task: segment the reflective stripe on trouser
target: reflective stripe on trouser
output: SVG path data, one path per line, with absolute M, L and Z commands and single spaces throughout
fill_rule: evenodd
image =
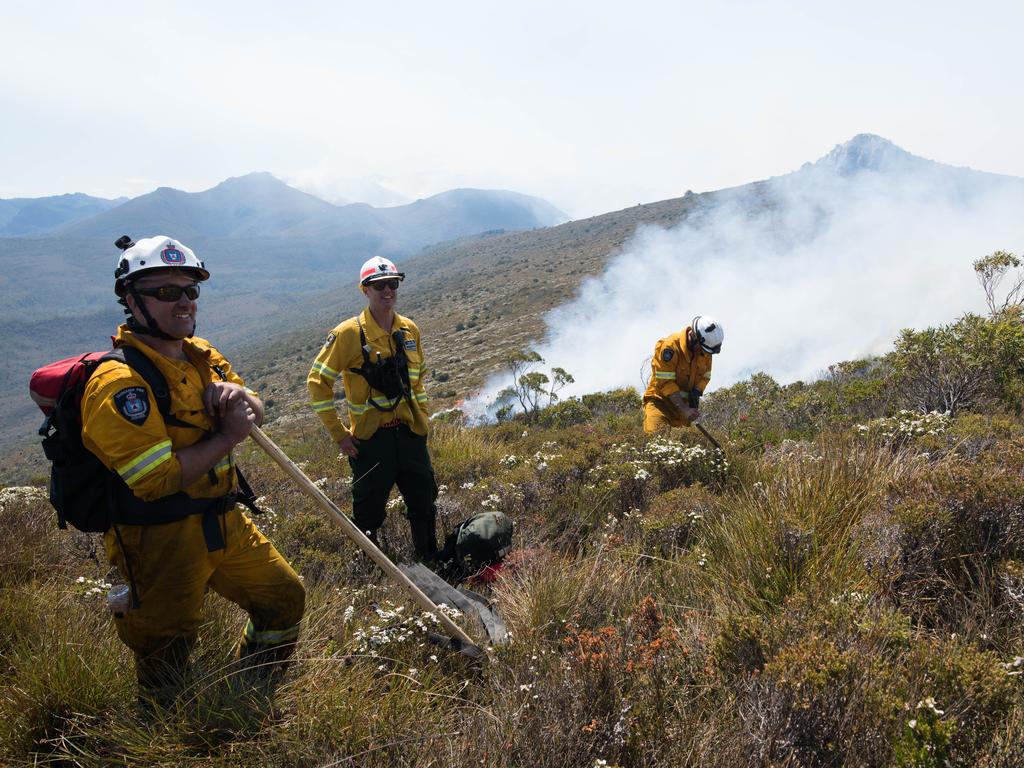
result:
M 119 637 L 135 653 L 138 679 L 141 689 L 174 689 L 180 687 L 189 652 L 202 619 L 202 605 L 207 585 L 248 612 L 254 631 L 287 633 L 290 639 L 280 645 L 290 653 L 304 608 L 305 590 L 293 569 L 237 506 L 221 517 L 226 547 L 214 552 L 208 552 L 199 514 L 175 522 L 150 526 L 118 525 L 124 548 L 123 553 L 112 528 L 104 537 L 108 556 L 126 579 L 125 555 L 130 563 L 141 607 L 129 610 L 115 622 Z
M 685 427 L 690 425 L 689 421 L 685 419 L 676 407 L 670 402 L 661 400 L 645 399 L 643 403 L 643 426 L 645 433 L 652 433 L 673 427 Z
M 386 505 L 392 487 L 397 484 L 405 502 L 415 551 L 420 558 L 429 558 L 437 552 L 435 531 L 437 487 L 427 447 L 426 437 L 415 434 L 404 424 L 394 428 L 378 429 L 369 439 L 358 442 L 358 457 L 348 458 L 353 474 L 353 520 L 361 530 L 374 532 L 383 524 L 386 514 Z

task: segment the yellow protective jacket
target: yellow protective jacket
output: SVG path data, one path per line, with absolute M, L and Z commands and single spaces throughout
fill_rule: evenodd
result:
M 367 307 L 359 316 L 348 319 L 332 330 L 314 362 L 306 380 L 312 408 L 320 417 L 334 441 L 339 442 L 349 433 L 361 441 L 370 438 L 380 425 L 398 419 L 419 435 L 427 435 L 428 412 L 426 407 L 427 397 L 422 382 L 425 371 L 419 329 L 412 321 L 396 313 L 390 330 L 386 331 L 379 326 Z M 351 372 L 350 368 L 359 368 L 364 363 L 360 340 L 360 322 L 371 352 L 371 360 L 375 360 L 378 351 L 382 358 L 392 357 L 396 352 L 394 334 L 398 329 L 404 332 L 412 399 L 398 398 L 390 400 L 382 393 L 372 389 L 363 376 Z M 333 390 L 339 375 L 342 380 L 344 396 L 349 416 L 349 428 L 343 424 L 335 408 Z M 397 402 L 397 406 L 393 411 L 381 412 L 369 402 L 371 396 L 380 406 L 389 407 Z
M 680 392 L 685 396 L 694 388 L 703 393 L 710 380 L 712 364 L 712 356 L 698 347 L 691 353 L 686 344 L 687 327 L 678 333 L 665 337 L 657 342 L 652 360 L 652 374 L 643 398 L 645 402 L 660 399 L 667 400 L 673 393 Z
M 189 358 L 188 362 L 168 358 L 147 345 L 122 324 L 115 340 L 116 346 L 132 346 L 140 350 L 153 362 L 166 379 L 170 396 L 170 415 L 198 428 L 190 428 L 165 424 L 152 391 L 141 376 L 125 363 L 106 361 L 99 365 L 87 382 L 82 400 L 83 444 L 111 470 L 117 473 L 139 499 L 149 502 L 182 491 L 195 500 L 222 497 L 234 490 L 236 480 L 232 455 L 228 454 L 212 469 L 213 479 L 208 472 L 185 489 L 181 487 L 181 467 L 175 452 L 201 441 L 218 427 L 205 410 L 202 399 L 205 388 L 212 382 L 225 380 L 243 385 L 242 379 L 233 372 L 227 360 L 206 340 L 194 337 L 183 342 L 183 349 Z M 214 369 L 215 365 L 226 375 L 224 380 Z

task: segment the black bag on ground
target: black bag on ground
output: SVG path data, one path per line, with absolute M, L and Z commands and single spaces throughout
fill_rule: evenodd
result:
M 489 511 L 476 514 L 458 524 L 453 531 L 446 539 L 444 547 L 437 557 L 443 562 L 451 562 L 465 574 L 472 574 L 488 566 L 500 562 L 511 549 L 514 529 L 513 521 L 501 511 Z

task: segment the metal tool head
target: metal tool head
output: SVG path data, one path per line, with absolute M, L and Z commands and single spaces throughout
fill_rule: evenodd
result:
M 466 643 L 459 638 L 455 637 L 449 637 L 440 633 L 428 632 L 427 635 L 429 642 L 436 645 L 456 652 L 469 658 L 476 659 L 482 658 L 486 656 L 485 651 L 478 646 Z

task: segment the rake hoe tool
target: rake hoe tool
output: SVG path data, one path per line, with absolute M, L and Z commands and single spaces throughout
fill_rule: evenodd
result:
M 323 510 L 335 519 L 349 538 L 384 570 L 386 574 L 403 586 L 420 608 L 436 616 L 448 634 L 449 647 L 471 658 L 483 656 L 483 650 L 428 597 L 344 514 L 260 428 L 254 425 L 250 433 L 251 437 L 298 485 L 305 493 L 313 498 Z
M 720 445 L 702 425 L 698 422 L 693 422 L 693 424 L 710 442 L 714 447 L 720 451 L 722 450 Z

